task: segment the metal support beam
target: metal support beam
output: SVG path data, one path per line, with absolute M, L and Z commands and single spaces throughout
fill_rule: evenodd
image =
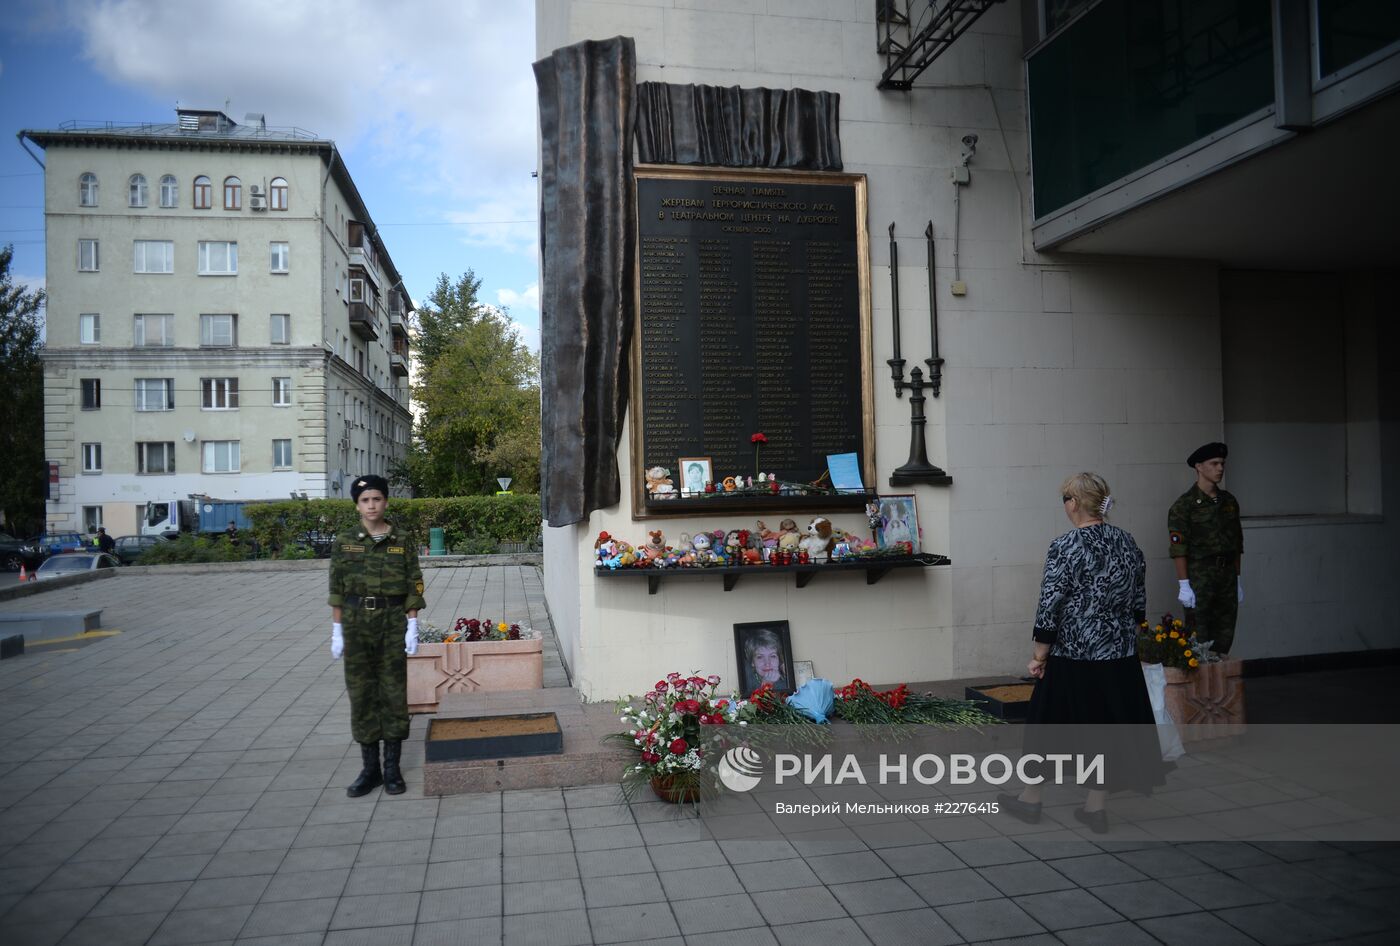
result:
M 877 50 L 886 59 L 886 66 L 877 87 L 882 90 L 909 90 L 918 76 L 926 69 L 991 6 L 1004 0 L 905 0 L 902 11 L 898 0 L 876 0 Z

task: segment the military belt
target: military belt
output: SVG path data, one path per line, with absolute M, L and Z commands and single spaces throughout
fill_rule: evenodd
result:
M 367 610 L 376 610 L 387 607 L 404 605 L 407 599 L 406 595 L 390 596 L 372 596 L 346 595 L 343 598 L 344 603 L 352 607 L 357 607 Z

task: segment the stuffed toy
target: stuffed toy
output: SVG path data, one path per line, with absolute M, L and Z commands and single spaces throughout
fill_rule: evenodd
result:
M 824 517 L 818 516 L 811 520 L 807 529 L 807 534 L 801 539 L 800 544 L 801 549 L 807 552 L 811 559 L 815 563 L 819 555 L 825 555 L 827 561 L 831 561 L 831 552 L 835 543 L 833 537 L 833 528 L 831 522 Z

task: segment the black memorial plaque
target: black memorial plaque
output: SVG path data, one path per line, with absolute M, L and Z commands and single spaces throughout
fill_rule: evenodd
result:
M 865 422 L 866 340 L 862 257 L 865 248 L 863 179 L 844 176 L 830 182 L 769 175 L 740 179 L 725 174 L 649 177 L 637 172 L 639 234 L 640 468 L 661 466 L 671 470 L 677 490 L 684 484 L 678 457 L 710 456 L 715 477 L 754 473 L 753 432 L 765 433 L 759 467 L 792 482 L 815 482 L 827 469 L 827 455 L 856 452 L 868 478 L 870 461 Z

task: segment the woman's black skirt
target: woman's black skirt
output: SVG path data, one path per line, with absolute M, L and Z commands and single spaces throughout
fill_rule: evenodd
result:
M 1080 660 L 1051 656 L 1031 695 L 1026 718 L 1025 751 L 1041 753 L 1058 752 L 1105 756 L 1105 780 L 1090 785 L 1112 791 L 1135 790 L 1149 795 L 1153 787 L 1164 784 L 1165 771 L 1155 727 L 1155 719 L 1138 657 L 1133 656 L 1109 660 Z

